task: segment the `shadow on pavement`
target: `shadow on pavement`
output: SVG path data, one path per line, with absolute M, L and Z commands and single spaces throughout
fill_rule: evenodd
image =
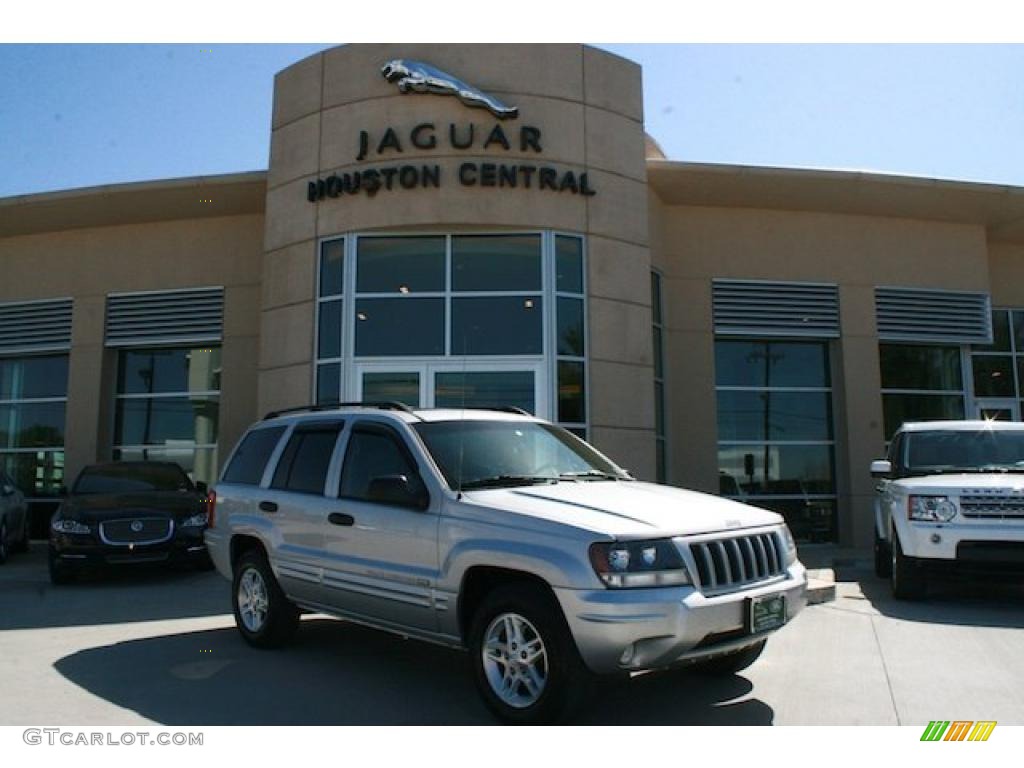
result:
M 68 680 L 95 695 L 164 725 L 491 724 L 495 722 L 478 699 L 465 653 L 402 638 L 333 619 L 306 617 L 293 645 L 277 651 L 261 651 L 247 647 L 234 628 L 155 637 L 84 650 L 59 660 L 54 667 Z M 680 671 L 600 682 L 588 708 L 578 714 L 579 724 L 622 724 L 751 725 L 772 723 L 773 710 L 758 699 L 735 700 L 751 692 L 753 686 L 743 677 L 710 678 L 691 672 Z
M 129 566 L 87 575 L 69 585 L 53 586 L 49 579 L 45 542 L 33 541 L 29 554 L 15 554 L 0 569 L 0 630 L 111 624 L 230 614 L 231 610 L 228 583 L 216 573 L 151 565 Z
M 893 598 L 889 581 L 875 576 L 871 571 L 861 568 L 841 568 L 836 570 L 836 581 L 858 582 L 864 597 L 878 612 L 887 617 L 918 622 L 985 627 L 1024 628 L 1024 584 L 1007 581 L 946 577 L 933 579 L 929 584 L 927 598 L 919 601 L 903 601 Z

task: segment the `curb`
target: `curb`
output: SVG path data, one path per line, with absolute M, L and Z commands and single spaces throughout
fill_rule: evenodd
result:
M 834 571 L 830 568 L 809 569 L 807 573 L 808 579 L 806 596 L 808 605 L 815 605 L 834 601 L 836 594 Z

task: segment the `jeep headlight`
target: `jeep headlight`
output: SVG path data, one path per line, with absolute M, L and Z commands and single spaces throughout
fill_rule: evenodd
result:
M 932 522 L 948 522 L 956 516 L 957 510 L 955 502 L 947 496 L 929 496 L 911 495 L 908 499 L 908 519 L 913 520 Z
M 617 542 L 603 542 L 592 544 L 589 550 L 590 561 L 601 581 L 609 588 L 633 588 L 681 585 L 692 583 L 688 572 L 676 545 L 669 539 Z
M 786 568 L 792 565 L 797 561 L 797 546 L 788 525 L 784 524 L 781 529 Z
M 58 519 L 53 522 L 51 526 L 53 530 L 58 533 L 84 535 L 88 534 L 92 531 L 89 526 L 74 520 L 68 519 Z

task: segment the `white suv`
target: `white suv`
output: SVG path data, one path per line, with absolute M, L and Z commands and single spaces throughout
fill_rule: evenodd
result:
M 872 462 L 871 475 L 880 479 L 875 498 L 875 571 L 880 577 L 891 577 L 894 596 L 902 600 L 925 597 L 928 571 L 942 570 L 957 573 L 1024 574 L 1024 423 L 987 421 L 938 421 L 904 424 L 892 438 L 888 459 Z
M 769 635 L 791 619 L 805 604 L 806 577 L 787 527 L 777 514 L 713 496 L 638 481 L 572 433 L 519 411 L 415 410 L 393 403 L 382 407 L 346 407 L 271 414 L 245 434 L 222 473 L 206 541 L 215 566 L 229 579 L 237 627 L 246 641 L 261 648 L 285 643 L 297 626 L 300 609 L 327 613 L 411 637 L 468 650 L 482 699 L 499 717 L 512 722 L 544 722 L 561 718 L 581 696 L 589 673 L 618 673 L 691 663 L 730 674 L 755 662 Z

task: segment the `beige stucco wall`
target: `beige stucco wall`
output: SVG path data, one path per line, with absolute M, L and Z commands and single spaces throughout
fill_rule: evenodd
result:
M 218 445 L 221 462 L 256 415 L 256 377 L 259 327 L 263 216 L 257 214 L 81 229 L 0 239 L 0 258 L 5 278 L 0 284 L 0 301 L 73 297 L 73 308 L 66 430 L 66 474 L 70 479 L 87 463 L 110 458 L 116 353 L 104 348 L 105 301 L 108 293 L 222 285 L 225 289 L 222 389 Z
M 756 209 L 667 206 L 652 200 L 652 261 L 664 274 L 669 430 L 670 482 L 716 492 L 717 488 L 717 437 L 711 297 L 713 277 L 838 283 L 840 288 L 841 339 L 832 345 L 840 542 L 865 547 L 871 542 L 871 505 L 873 486 L 868 470 L 870 461 L 881 454 L 884 444 L 874 300 L 874 287 L 884 285 L 980 291 L 989 291 L 989 260 L 984 227 L 906 219 Z M 1010 251 L 1003 249 L 993 257 L 993 265 L 1020 285 L 1023 271 Z M 999 281 L 993 279 L 994 301 Z
M 644 158 L 641 76 L 638 65 L 582 45 L 386 45 L 341 46 L 296 63 L 276 76 L 267 199 L 259 377 L 260 410 L 308 403 L 312 396 L 316 244 L 319 238 L 350 232 L 401 228 L 423 230 L 551 229 L 586 234 L 588 247 L 590 425 L 592 441 L 643 477 L 654 475 L 653 405 L 646 169 Z M 394 58 L 424 60 L 519 108 L 519 118 L 501 121 L 512 147 L 483 149 L 481 140 L 499 120 L 484 110 L 465 106 L 452 96 L 404 94 L 380 75 L 381 65 Z M 591 197 L 549 190 L 466 187 L 457 182 L 461 162 L 522 162 L 587 173 L 597 194 Z M 395 165 L 440 165 L 441 188 L 382 190 L 372 197 L 363 193 L 311 203 L 306 198 L 308 181 L 338 173 Z M 360 130 L 368 130 L 376 143 L 388 126 L 396 129 L 405 150 L 356 160 Z M 444 139 L 450 123 L 475 126 L 477 145 L 467 150 L 452 149 Z M 409 143 L 409 131 L 419 123 L 436 124 L 438 147 L 418 150 Z M 522 124 L 541 129 L 543 153 L 519 147 L 518 137 Z

